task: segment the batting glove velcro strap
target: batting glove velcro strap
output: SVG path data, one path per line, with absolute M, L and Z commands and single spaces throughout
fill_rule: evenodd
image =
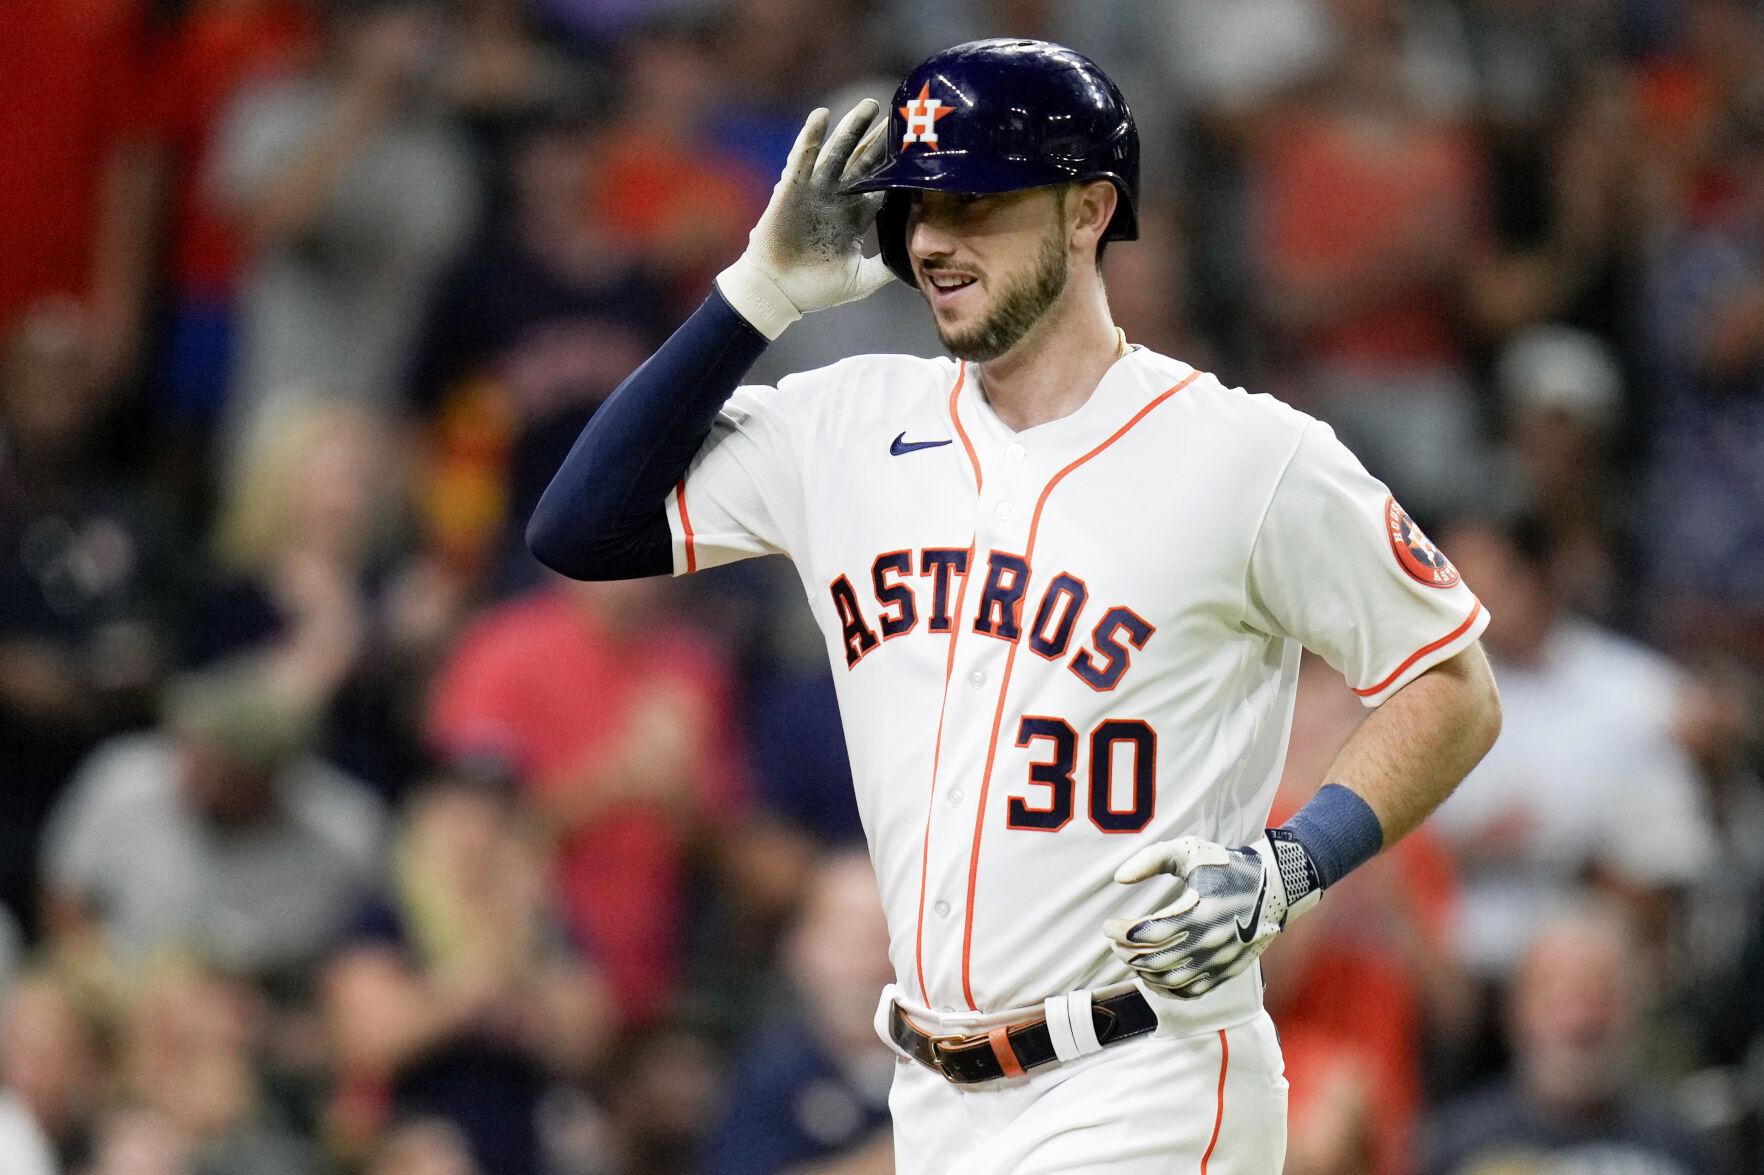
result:
M 861 243 L 884 198 L 882 193 L 846 193 L 842 186 L 873 167 L 882 154 L 886 120 L 876 121 L 877 103 L 866 99 L 851 110 L 828 136 L 829 112 L 823 108 L 812 113 L 799 133 L 766 208 L 750 235 L 746 252 L 717 278 L 717 286 L 732 307 L 771 340 L 801 315 L 863 298 L 893 279 L 881 257 L 864 257 Z
M 1163 994 L 1187 998 L 1200 997 L 1248 967 L 1292 917 L 1311 908 L 1322 891 L 1302 845 L 1278 830 L 1271 830 L 1251 845 L 1233 849 L 1194 836 L 1146 846 L 1122 865 L 1114 877 L 1118 883 L 1133 884 L 1166 874 L 1179 879 L 1172 901 L 1147 917 L 1108 919 L 1103 928 L 1115 952 L 1145 984 Z

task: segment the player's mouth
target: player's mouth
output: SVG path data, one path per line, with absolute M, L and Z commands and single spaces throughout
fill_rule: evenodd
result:
M 977 276 L 963 271 L 939 269 L 935 271 L 926 271 L 923 276 L 926 292 L 935 308 L 942 309 L 959 305 L 967 291 L 979 284 Z

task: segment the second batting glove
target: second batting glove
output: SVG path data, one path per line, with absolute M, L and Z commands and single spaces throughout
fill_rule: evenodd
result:
M 1145 984 L 1162 993 L 1184 998 L 1199 997 L 1248 967 L 1292 918 L 1313 906 L 1323 892 L 1319 874 L 1303 846 L 1286 831 L 1273 828 L 1251 845 L 1233 849 L 1193 836 L 1147 846 L 1126 861 L 1116 872 L 1115 881 L 1128 885 L 1166 874 L 1180 879 L 1174 898 L 1168 905 L 1141 919 L 1115 918 L 1103 924 L 1115 952 Z

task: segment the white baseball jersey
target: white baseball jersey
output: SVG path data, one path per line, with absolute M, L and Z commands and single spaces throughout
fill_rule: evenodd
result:
M 1100 932 L 1104 919 L 1156 909 L 1171 886 L 1115 884 L 1113 870 L 1142 845 L 1190 834 L 1237 846 L 1260 835 L 1282 770 L 1301 645 L 1323 655 L 1371 706 L 1478 638 L 1488 617 L 1456 572 L 1326 426 L 1266 396 L 1246 394 L 1174 360 L 1138 347 L 1112 365 L 1089 400 L 1074 414 L 1015 434 L 989 408 L 972 367 L 949 360 L 870 355 L 735 393 L 669 504 L 676 573 L 773 552 L 793 559 L 830 651 L 857 795 L 890 925 L 891 955 L 902 996 L 938 1012 L 994 1012 L 1129 978 Z M 1218 1027 L 1240 1022 L 1260 1005 L 1254 968 L 1189 1005 L 1190 1013 L 1218 1008 Z

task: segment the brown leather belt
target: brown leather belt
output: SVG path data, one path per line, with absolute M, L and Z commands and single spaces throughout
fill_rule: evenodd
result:
M 895 1002 L 890 1012 L 890 1034 L 896 1045 L 919 1062 L 936 1071 L 953 1083 L 968 1084 L 1022 1075 L 1027 1071 L 1059 1060 L 1045 1016 L 969 1036 L 934 1035 L 918 1028 Z M 1094 1002 L 1090 1008 L 1098 1042 L 1104 1047 L 1154 1031 L 1158 1025 L 1157 1014 L 1136 989 Z

